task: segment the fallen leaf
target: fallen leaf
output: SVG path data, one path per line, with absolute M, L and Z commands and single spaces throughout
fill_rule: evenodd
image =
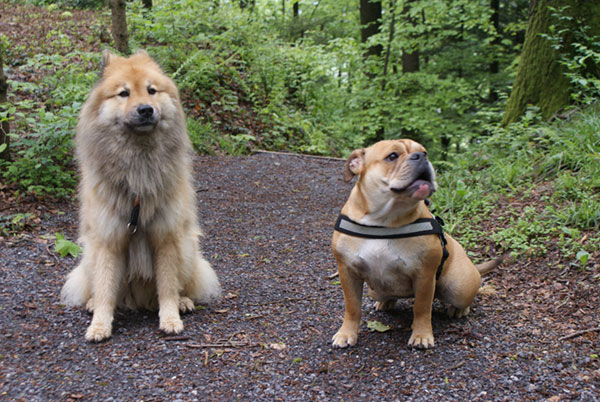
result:
M 367 323 L 367 327 L 372 330 L 378 331 L 379 332 L 385 332 L 391 329 L 392 328 L 378 321 L 368 321 Z

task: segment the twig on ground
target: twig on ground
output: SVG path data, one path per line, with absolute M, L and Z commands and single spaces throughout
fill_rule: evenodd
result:
M 288 302 L 307 301 L 316 299 L 319 297 L 303 297 L 301 298 L 287 298 L 273 301 L 269 301 L 261 303 L 254 303 L 246 304 L 249 306 L 263 306 L 277 304 L 283 304 Z
M 244 320 L 252 320 L 260 318 L 262 318 L 268 315 L 269 314 L 261 314 L 259 315 L 249 316 L 244 318 Z
M 168 336 L 170 337 L 166 337 L 162 338 L 162 340 L 167 341 L 186 341 L 190 339 L 190 337 L 186 336 Z
M 201 344 L 189 343 L 185 344 L 186 347 L 193 348 L 235 348 L 252 347 L 256 347 L 261 345 L 260 343 L 242 342 L 223 342 L 221 343 L 199 343 Z
M 48 245 L 47 244 L 46 249 L 49 255 L 51 255 L 53 257 L 57 264 L 60 264 L 60 260 L 52 250 L 50 249 L 50 245 Z
M 335 271 L 337 272 L 331 275 L 327 276 L 327 279 L 333 279 L 338 276 L 339 276 L 339 271 Z
M 593 328 L 577 331 L 571 334 L 559 338 L 559 342 L 560 341 L 571 339 L 588 333 L 595 332 L 600 332 L 600 327 L 596 327 L 598 328 Z

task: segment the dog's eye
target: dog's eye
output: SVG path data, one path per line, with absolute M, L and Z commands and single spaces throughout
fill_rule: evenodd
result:
M 399 157 L 398 153 L 394 152 L 391 153 L 384 159 L 391 162 L 395 160 Z
M 121 90 L 123 91 L 119 92 L 118 96 L 123 97 L 128 97 L 129 95 L 129 91 L 125 90 Z
M 153 95 L 158 91 L 154 88 L 150 87 L 148 87 L 147 92 L 148 90 L 148 94 Z

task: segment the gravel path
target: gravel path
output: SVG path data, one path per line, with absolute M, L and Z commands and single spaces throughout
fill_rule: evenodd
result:
M 225 299 L 184 317 L 185 329 L 181 337 L 167 337 L 159 332 L 157 314 L 145 312 L 118 312 L 111 340 L 98 344 L 87 344 L 82 337 L 91 317 L 82 310 L 62 307 L 58 295 L 66 274 L 76 265 L 76 260 L 52 255 L 52 242 L 40 236 L 58 231 L 74 240 L 77 232 L 76 204 L 61 204 L 62 215 L 49 208 L 40 211 L 41 224 L 19 237 L 3 238 L 0 250 L 0 400 L 61 400 L 270 400 L 298 401 L 319 400 L 571 400 L 595 401 L 600 399 L 599 333 L 591 331 L 569 339 L 560 338 L 582 329 L 598 327 L 599 317 L 598 265 L 593 273 L 576 270 L 565 272 L 552 266 L 553 261 L 517 261 L 488 276 L 494 291 L 478 297 L 469 319 L 447 320 L 440 304 L 434 304 L 433 324 L 437 347 L 423 352 L 406 347 L 410 331 L 412 299 L 401 303 L 391 314 L 374 311 L 371 301 L 365 296 L 363 324 L 358 346 L 345 350 L 333 350 L 329 341 L 343 319 L 343 296 L 336 278 L 328 278 L 337 271 L 330 247 L 332 225 L 351 188 L 341 180 L 343 162 L 291 156 L 258 154 L 248 157 L 198 157 L 196 165 L 199 212 L 205 233 L 204 253 L 216 269 L 223 286 Z M 382 333 L 367 330 L 366 320 L 377 320 L 392 328 Z

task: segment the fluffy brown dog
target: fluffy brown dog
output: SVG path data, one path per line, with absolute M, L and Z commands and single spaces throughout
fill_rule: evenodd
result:
M 434 295 L 450 305 L 449 316 L 466 316 L 481 283 L 481 275 L 488 272 L 500 263 L 499 259 L 475 267 L 459 244 L 436 224 L 424 201 L 436 190 L 435 174 L 423 146 L 409 139 L 380 141 L 369 148 L 354 151 L 346 161 L 344 177 L 348 182 L 357 174 L 358 179 L 336 225 L 332 244 L 342 286 L 346 308 L 343 324 L 333 338 L 333 346 L 344 347 L 355 345 L 357 341 L 361 315 L 361 303 L 364 281 L 368 284 L 371 296 L 377 301 L 376 308 L 381 311 L 392 308 L 398 298 L 414 297 L 414 317 L 409 345 L 426 349 L 434 345 L 431 321 L 431 312 Z M 447 240 L 448 258 L 443 261 L 443 239 Z
M 201 232 L 197 221 L 195 194 L 192 185 L 191 145 L 186 130 L 186 123 L 176 86 L 145 51 L 141 51 L 128 58 L 118 57 L 108 52 L 104 52 L 101 78 L 90 94 L 82 109 L 76 135 L 76 154 L 81 174 L 80 195 L 80 240 L 85 249 L 80 265 L 69 274 L 61 293 L 62 301 L 68 305 L 84 305 L 94 314 L 85 336 L 88 341 L 101 341 L 111 336 L 114 311 L 117 307 L 136 309 L 159 309 L 159 328 L 166 333 L 180 333 L 184 326 L 179 313 L 194 310 L 194 301 L 207 302 L 220 296 L 220 286 L 216 274 L 200 252 L 198 243 Z

